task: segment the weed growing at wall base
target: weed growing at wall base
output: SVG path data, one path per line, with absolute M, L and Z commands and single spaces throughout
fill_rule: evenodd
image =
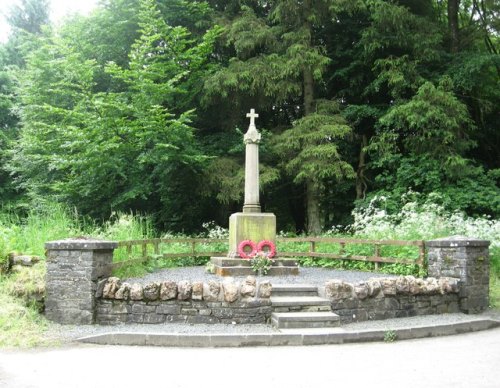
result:
M 384 342 L 393 342 L 397 339 L 397 335 L 395 331 L 391 330 L 386 330 L 388 331 L 384 332 Z

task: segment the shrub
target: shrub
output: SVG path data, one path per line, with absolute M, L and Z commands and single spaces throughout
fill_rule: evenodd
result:
M 444 207 L 432 202 L 432 198 L 421 205 L 414 201 L 406 201 L 402 207 L 401 211 L 396 214 L 391 214 L 384 209 L 385 197 L 375 197 L 366 208 L 358 209 L 353 212 L 354 222 L 351 226 L 350 232 L 358 236 L 362 236 L 373 239 L 426 240 L 455 235 L 462 235 L 467 237 L 490 240 L 491 267 L 494 274 L 500 274 L 500 220 L 492 219 L 487 216 L 476 218 L 469 217 L 458 211 L 452 212 L 446 211 Z M 411 191 L 402 200 L 413 197 Z

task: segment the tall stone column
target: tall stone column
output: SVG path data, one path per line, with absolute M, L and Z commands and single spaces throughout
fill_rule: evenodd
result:
M 228 256 L 232 258 L 239 258 L 237 251 L 238 245 L 245 240 L 250 240 L 256 243 L 264 240 L 268 240 L 274 242 L 276 237 L 276 218 L 274 214 L 270 213 L 262 213 L 259 198 L 259 144 L 261 140 L 261 135 L 258 131 L 255 124 L 255 119 L 259 117 L 252 108 L 246 116 L 251 120 L 247 131 L 244 136 L 243 140 L 245 145 L 245 190 L 243 212 L 235 213 L 230 216 L 229 223 L 229 252 Z
M 489 306 L 489 284 L 490 272 L 489 241 L 481 240 L 459 236 L 455 236 L 425 242 L 427 251 L 428 265 L 428 275 L 431 277 L 452 277 L 460 279 L 460 310 L 465 313 L 470 314 L 478 313 L 486 310 Z
M 49 242 L 44 245 L 47 251 L 47 264 L 45 310 L 45 314 L 48 319 L 55 322 L 65 324 L 95 324 L 95 314 L 97 285 L 100 280 L 110 276 L 114 249 L 118 246 L 116 242 L 86 239 L 71 239 Z
M 246 146 L 245 165 L 245 191 L 243 211 L 231 215 L 229 219 L 229 249 L 227 257 L 212 257 L 211 262 L 217 275 L 224 276 L 231 276 L 252 275 L 253 271 L 250 260 L 242 258 L 255 255 L 257 250 L 262 248 L 259 243 L 269 244 L 276 242 L 276 218 L 274 213 L 262 213 L 259 198 L 259 145 L 261 137 L 255 125 L 255 118 L 260 116 L 253 109 L 246 115 L 250 120 L 250 124 L 243 140 Z M 270 270 L 270 274 L 277 275 L 298 275 L 298 262 L 284 258 L 279 258 L 274 261 L 273 266 Z M 245 250 L 245 254 L 238 252 L 239 248 Z
M 251 112 L 246 115 L 250 118 L 250 124 L 247 132 L 244 136 L 244 143 L 246 144 L 245 165 L 245 193 L 243 211 L 245 213 L 260 213 L 261 211 L 259 196 L 259 145 L 261 138 L 261 134 L 258 133 L 255 124 L 255 120 L 259 115 L 255 113 L 255 109 L 251 109 Z

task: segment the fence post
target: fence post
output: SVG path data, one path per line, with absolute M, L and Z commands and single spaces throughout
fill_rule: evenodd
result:
M 45 246 L 47 253 L 47 264 L 45 310 L 45 314 L 48 319 L 58 323 L 67 324 L 91 324 L 95 322 L 95 298 L 98 281 L 111 275 L 113 252 L 117 247 L 117 242 L 88 239 L 69 239 L 59 241 L 47 242 Z
M 380 251 L 381 245 L 378 243 L 377 242 L 374 246 L 374 253 L 375 257 L 380 258 Z M 376 271 L 379 269 L 379 263 L 376 261 L 374 266 Z
M 310 241 L 310 252 L 313 253 L 316 251 L 316 245 L 315 241 Z
M 481 240 L 459 236 L 455 236 L 425 242 L 428 254 L 428 273 L 430 277 L 452 277 L 460 279 L 460 308 L 462 312 L 469 314 L 479 313 L 489 308 L 489 282 L 490 272 L 489 241 Z

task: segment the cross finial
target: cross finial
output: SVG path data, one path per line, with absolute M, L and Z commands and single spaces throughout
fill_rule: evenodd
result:
M 255 127 L 255 118 L 258 118 L 259 116 L 259 115 L 255 113 L 255 109 L 252 108 L 250 111 L 250 113 L 247 113 L 246 116 L 248 118 L 250 118 L 250 127 Z

